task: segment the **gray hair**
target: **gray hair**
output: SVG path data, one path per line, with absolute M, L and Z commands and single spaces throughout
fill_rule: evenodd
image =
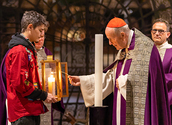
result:
M 21 21 L 21 32 L 24 32 L 29 24 L 32 24 L 34 28 L 34 29 L 38 26 L 43 25 L 41 24 L 46 25 L 44 26 L 48 28 L 49 27 L 49 23 L 44 16 L 39 13 L 35 11 L 25 11 L 25 13 L 24 13 L 22 18 Z
M 162 18 L 157 18 L 159 19 L 155 19 L 153 22 L 153 25 L 152 26 L 156 23 L 158 22 L 165 23 L 165 24 L 167 27 L 167 29 L 168 33 L 170 29 L 170 25 L 168 21 Z

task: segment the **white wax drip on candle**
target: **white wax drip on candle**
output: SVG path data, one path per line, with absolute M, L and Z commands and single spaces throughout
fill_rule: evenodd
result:
M 102 84 L 103 68 L 103 34 L 95 34 L 95 101 L 94 99 L 95 103 L 95 106 L 102 106 Z

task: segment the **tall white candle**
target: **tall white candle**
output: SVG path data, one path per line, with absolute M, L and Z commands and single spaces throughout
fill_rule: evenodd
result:
M 102 75 L 103 71 L 103 34 L 95 34 L 95 106 L 102 106 L 102 79 L 103 73 Z

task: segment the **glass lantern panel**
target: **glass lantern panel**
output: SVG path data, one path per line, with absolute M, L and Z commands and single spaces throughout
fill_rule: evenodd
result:
M 55 79 L 56 71 L 56 63 L 54 62 L 47 62 L 49 63 L 45 63 L 45 72 L 44 70 L 45 74 L 44 76 L 45 78 L 45 91 L 46 91 L 52 94 L 52 95 L 56 95 L 57 91 L 56 86 L 56 81 L 58 80 Z
M 61 62 L 62 76 L 62 93 L 63 97 L 68 97 L 68 73 L 67 66 L 67 62 Z

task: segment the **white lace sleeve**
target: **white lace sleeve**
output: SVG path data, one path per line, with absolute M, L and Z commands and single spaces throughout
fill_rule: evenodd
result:
M 84 100 L 86 107 L 90 106 L 94 104 L 94 100 L 95 94 L 94 95 L 95 85 L 95 76 L 93 73 L 92 75 L 80 76 L 79 76 L 80 78 L 81 86 L 80 86 Z M 113 92 L 113 72 L 109 70 L 106 74 L 104 72 L 103 75 L 103 87 L 102 85 L 103 89 L 102 91 L 103 93 L 103 99 L 109 95 L 109 94 Z

